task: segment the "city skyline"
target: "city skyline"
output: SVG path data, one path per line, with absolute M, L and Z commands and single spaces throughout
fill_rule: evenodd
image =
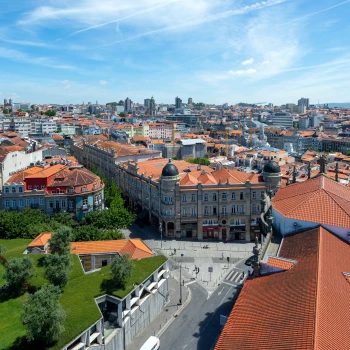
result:
M 350 6 L 350 1 L 336 1 L 324 0 L 316 3 L 303 0 L 293 2 L 286 0 L 248 1 L 243 4 L 232 1 L 191 1 L 171 0 L 166 2 L 145 0 L 132 4 L 124 0 L 117 4 L 109 0 L 104 0 L 97 3 L 90 0 L 78 0 L 73 6 L 64 1 L 57 1 L 51 6 L 39 1 L 19 2 L 11 4 L 1 12 L 2 22 L 0 29 L 0 54 L 3 70 L 0 87 L 0 99 L 11 98 L 14 102 L 29 101 L 36 103 L 79 103 L 98 100 L 101 104 L 129 97 L 139 103 L 153 95 L 157 102 L 173 104 L 176 95 L 185 101 L 192 96 L 194 102 L 204 102 L 217 104 L 245 102 L 256 103 L 262 101 L 271 102 L 275 104 L 294 103 L 302 96 L 308 96 L 311 104 L 348 101 L 347 91 L 350 87 L 350 61 L 349 48 L 342 39 L 349 34 L 346 19 L 346 13 Z

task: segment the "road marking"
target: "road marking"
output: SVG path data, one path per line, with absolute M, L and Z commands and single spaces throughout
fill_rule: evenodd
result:
M 225 281 L 221 282 L 223 283 L 234 287 L 237 287 L 237 285 L 229 283 Z
M 225 295 L 221 302 L 220 301 L 219 307 L 221 305 L 226 298 L 232 287 L 230 287 L 228 291 Z
M 195 280 L 185 283 L 186 286 L 197 282 L 198 281 Z
M 212 291 L 208 291 L 208 295 L 207 300 L 209 299 L 213 292 Z
M 223 291 L 225 287 L 224 286 L 220 292 L 218 292 L 218 296 L 222 294 L 222 290 Z
M 187 343 L 183 348 L 185 348 L 189 345 Z

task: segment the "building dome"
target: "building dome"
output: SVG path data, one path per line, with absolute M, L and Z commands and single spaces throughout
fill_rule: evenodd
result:
M 280 165 L 279 167 L 278 163 L 272 160 L 270 160 L 264 165 L 263 170 L 264 173 L 268 173 L 277 174 L 281 172 Z
M 169 161 L 165 166 L 162 171 L 162 177 L 169 177 L 178 176 L 179 174 L 177 167 L 171 162 L 171 159 L 169 159 Z

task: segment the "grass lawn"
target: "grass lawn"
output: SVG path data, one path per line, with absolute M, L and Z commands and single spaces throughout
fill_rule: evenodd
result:
M 3 277 L 3 276 L 5 272 L 5 267 L 1 262 L 0 265 L 0 287 L 4 285 L 5 283 L 6 285 L 6 281 Z
M 54 349 L 59 349 L 72 340 L 101 317 L 99 310 L 93 298 L 106 294 L 110 294 L 122 299 L 133 290 L 133 283 L 140 284 L 168 259 L 163 256 L 157 256 L 137 261 L 133 261 L 134 267 L 133 273 L 125 288 L 116 290 L 111 283 L 110 276 L 110 266 L 103 267 L 100 271 L 84 275 L 78 256 L 73 255 L 73 264 L 69 280 L 60 299 L 60 302 L 66 312 L 65 330 L 58 343 L 51 347 Z M 20 320 L 20 315 L 22 311 L 22 306 L 26 296 L 24 295 L 18 298 L 15 298 L 0 300 L 0 313 L 1 317 L 0 328 L 0 349 L 30 348 L 30 344 L 26 344 L 23 335 L 25 335 L 25 327 Z M 23 256 L 23 252 L 30 240 L 17 239 L 15 240 L 0 240 L 0 245 L 5 245 L 8 250 L 5 255 L 6 259 L 18 256 Z M 44 268 L 42 265 L 43 255 L 27 255 L 33 260 L 36 271 L 35 276 L 31 279 L 30 284 L 36 288 L 40 288 L 44 284 L 48 282 L 43 278 Z M 4 319 L 1 315 L 5 315 Z

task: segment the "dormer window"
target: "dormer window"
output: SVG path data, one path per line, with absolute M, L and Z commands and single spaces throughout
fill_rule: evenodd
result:
M 28 185 L 28 189 L 31 190 L 32 190 L 32 186 L 30 185 Z
M 86 192 L 86 187 L 82 187 L 82 192 Z
M 69 193 L 74 193 L 74 188 L 72 187 L 70 188 L 69 189 Z
M 16 193 L 16 187 L 12 187 L 12 193 Z
M 5 193 L 9 193 L 9 188 L 7 186 L 5 189 Z

